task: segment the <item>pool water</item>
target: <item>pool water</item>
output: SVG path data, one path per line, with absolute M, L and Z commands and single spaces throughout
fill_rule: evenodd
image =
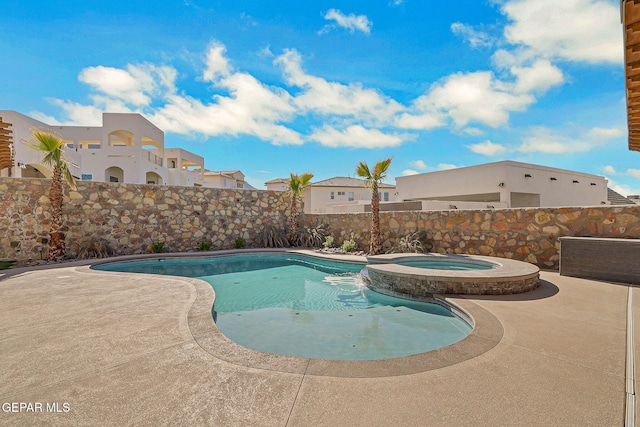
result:
M 430 351 L 456 342 L 466 337 L 471 331 L 470 325 L 442 305 L 398 299 L 377 293 L 364 286 L 359 273 L 365 265 L 328 261 L 291 254 L 251 254 L 210 258 L 158 260 L 109 264 L 96 267 L 102 270 L 137 272 L 197 277 L 210 283 L 217 292 L 213 315 L 218 327 L 229 339 L 249 348 L 276 354 L 337 360 L 368 360 L 398 357 Z
M 470 261 L 454 259 L 450 258 L 446 260 L 432 259 L 410 259 L 395 261 L 395 263 L 405 266 L 429 269 L 452 270 L 464 271 L 471 270 L 489 270 L 497 267 L 497 265 L 493 263 L 478 260 Z

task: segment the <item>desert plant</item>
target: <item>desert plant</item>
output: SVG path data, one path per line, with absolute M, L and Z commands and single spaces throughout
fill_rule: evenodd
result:
M 71 189 L 76 190 L 75 180 L 69 168 L 69 162 L 64 156 L 64 143 L 62 139 L 50 133 L 40 132 L 36 130 L 29 139 L 27 143 L 29 147 L 44 154 L 41 163 L 52 171 L 53 174 L 49 192 L 49 200 L 51 204 L 51 221 L 48 258 L 49 261 L 54 261 L 62 259 L 65 254 L 65 235 L 63 231 L 63 216 L 62 212 L 64 197 L 64 193 L 63 180 L 67 182 Z
M 278 229 L 271 224 L 267 224 L 264 228 L 258 239 L 258 243 L 263 247 L 270 248 L 275 248 L 288 247 L 290 244 L 285 235 L 284 232 Z
M 165 252 L 165 242 L 163 241 L 153 241 L 151 245 L 151 251 L 154 253 L 161 253 Z
M 387 253 L 423 253 L 427 252 L 431 249 L 432 245 L 428 238 L 426 233 L 423 229 L 409 234 L 400 238 L 396 245 L 394 245 Z
M 382 239 L 380 233 L 379 206 L 379 200 L 378 185 L 383 181 L 386 176 L 387 172 L 392 160 L 391 158 L 386 158 L 376 163 L 373 169 L 369 168 L 366 162 L 360 162 L 356 169 L 356 174 L 365 179 L 366 185 L 371 188 L 372 194 L 371 202 L 372 218 L 370 244 L 370 254 L 375 255 L 380 254 L 382 247 Z
M 207 239 L 203 239 L 199 242 L 198 246 L 198 250 L 201 251 L 208 251 L 211 249 L 212 245 L 212 243 L 211 242 L 206 240 Z
M 297 238 L 295 242 L 297 246 L 315 248 L 322 246 L 325 239 L 327 233 L 324 229 L 324 225 L 320 224 L 320 225 L 309 227 L 298 227 Z
M 326 236 L 325 240 L 323 243 L 324 248 L 326 249 L 333 248 L 335 245 L 334 237 L 329 235 L 330 236 Z
M 313 173 L 305 173 L 300 175 L 291 173 L 289 182 L 288 183 L 288 191 L 290 198 L 290 208 L 289 225 L 288 223 L 289 230 L 287 236 L 290 242 L 296 242 L 297 240 L 298 225 L 297 216 L 297 209 L 298 201 L 302 194 L 305 186 L 307 186 L 310 181 L 313 177 Z
M 246 244 L 246 242 L 244 238 L 242 237 L 236 237 L 234 241 L 234 246 L 236 249 L 240 249 L 245 248 Z
M 84 239 L 79 242 L 79 248 L 77 256 L 77 259 L 102 258 L 108 257 L 116 255 L 116 251 L 109 241 L 101 237 L 92 237 Z
M 355 241 L 352 239 L 348 239 L 350 240 L 345 240 L 342 245 L 341 248 L 344 252 L 352 252 L 356 250 L 357 249 L 357 245 Z

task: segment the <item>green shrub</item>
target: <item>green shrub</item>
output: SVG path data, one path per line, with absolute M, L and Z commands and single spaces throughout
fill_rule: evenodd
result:
M 154 253 L 161 253 L 165 252 L 165 242 L 163 241 L 153 241 L 151 247 L 151 251 Z
M 198 250 L 201 251 L 208 251 L 211 249 L 212 245 L 212 243 L 211 242 L 206 240 L 207 239 L 203 239 L 199 242 L 198 246 Z
M 352 252 L 356 250 L 357 249 L 357 245 L 355 241 L 353 239 L 349 239 L 344 241 L 341 247 L 343 251 L 348 252 Z
M 324 248 L 329 249 L 329 248 L 333 248 L 335 246 L 335 242 L 333 236 L 326 236 L 325 240 L 323 244 Z
M 237 249 L 241 249 L 245 247 L 246 246 L 246 242 L 244 238 L 240 237 L 237 237 L 234 241 L 234 247 Z

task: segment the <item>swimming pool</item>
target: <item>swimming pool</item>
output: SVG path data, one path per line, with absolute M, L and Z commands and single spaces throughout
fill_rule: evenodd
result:
M 275 354 L 335 360 L 372 360 L 401 357 L 425 352 L 452 344 L 465 338 L 472 330 L 471 326 L 447 307 L 438 303 L 417 302 L 387 296 L 370 290 L 363 284 L 360 273 L 365 264 L 341 262 L 296 254 L 278 253 L 253 253 L 247 254 L 202 258 L 156 259 L 141 261 L 103 264 L 93 267 L 99 270 L 174 275 L 199 278 L 211 284 L 216 294 L 213 317 L 221 332 L 235 342 L 249 348 Z

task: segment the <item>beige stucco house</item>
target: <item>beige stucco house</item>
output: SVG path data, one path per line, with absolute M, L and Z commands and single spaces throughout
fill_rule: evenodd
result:
M 608 204 L 607 180 L 602 176 L 512 161 L 503 161 L 468 167 L 406 176 L 396 178 L 397 200 L 410 201 L 422 201 L 422 210 L 471 209 L 539 207 L 588 206 Z
M 140 114 L 102 113 L 102 126 L 64 126 L 50 125 L 14 111 L 8 110 L 0 110 L 0 116 L 4 122 L 10 125 L 14 161 L 13 166 L 0 171 L 0 176 L 31 177 L 50 177 L 51 172 L 41 164 L 42 154 L 27 147 L 25 143 L 31 136 L 34 129 L 55 133 L 65 142 L 65 154 L 70 161 L 71 172 L 77 179 L 104 182 L 122 182 L 140 184 L 159 184 L 193 186 L 205 186 L 204 171 L 204 158 L 188 151 L 176 148 L 164 149 L 164 132 L 158 128 Z
M 305 187 L 303 194 L 304 208 L 304 213 L 326 213 L 349 212 L 365 212 L 371 201 L 371 191 L 365 184 L 365 180 L 347 177 L 336 177 L 313 183 Z M 379 193 L 381 203 L 388 202 L 396 200 L 395 190 L 395 186 L 383 183 L 379 185 Z

